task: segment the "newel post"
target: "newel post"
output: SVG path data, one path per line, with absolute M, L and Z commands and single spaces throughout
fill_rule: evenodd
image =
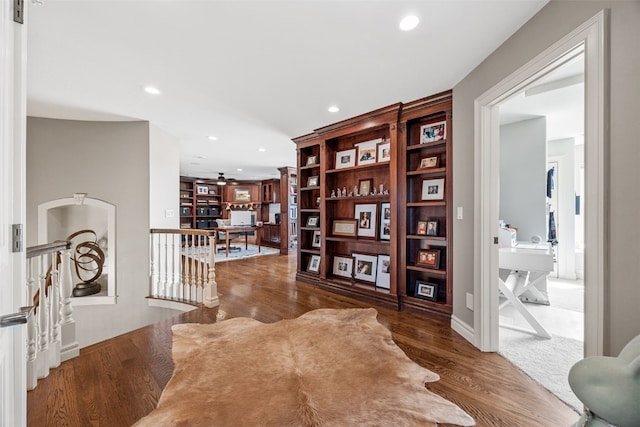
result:
M 215 235 L 208 236 L 208 241 L 209 247 L 207 264 L 208 268 L 206 282 L 203 288 L 203 302 L 206 307 L 210 308 L 219 306 L 219 299 L 217 293 L 217 283 L 215 277 Z
M 71 249 L 67 249 L 60 252 L 61 258 L 61 263 L 59 273 L 61 305 L 60 311 L 61 319 L 61 361 L 66 361 L 79 355 L 79 345 L 76 339 L 76 332 L 75 321 L 73 318 L 73 310 L 71 304 L 71 297 L 73 285 L 72 281 L 71 260 Z

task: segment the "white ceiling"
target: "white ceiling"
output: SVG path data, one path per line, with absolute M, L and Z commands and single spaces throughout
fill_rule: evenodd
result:
M 488 1 L 479 0 L 405 1 L 356 0 L 292 1 L 229 1 L 149 0 L 143 1 L 45 0 L 43 5 L 28 5 L 28 112 L 29 116 L 85 120 L 146 120 L 181 140 L 181 175 L 215 178 L 219 172 L 238 179 L 261 179 L 277 176 L 277 166 L 295 166 L 295 146 L 290 140 L 322 126 L 397 102 L 406 102 L 452 88 L 546 4 L 548 0 Z M 416 30 L 402 33 L 397 27 L 401 18 L 411 11 L 422 21 Z M 161 95 L 149 95 L 141 89 L 148 84 L 160 88 Z M 335 104 L 341 108 L 340 113 L 328 113 L 327 108 Z M 218 137 L 217 142 L 206 139 L 209 134 Z

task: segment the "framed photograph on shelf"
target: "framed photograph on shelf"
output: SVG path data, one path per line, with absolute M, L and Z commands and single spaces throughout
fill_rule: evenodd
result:
M 391 270 L 390 255 L 378 255 L 377 264 L 376 287 L 378 287 L 386 289 L 390 289 L 390 280 Z
M 420 144 L 430 143 L 446 139 L 446 121 L 437 122 L 426 125 L 420 127 Z
M 373 184 L 373 180 L 371 179 L 362 179 L 360 180 L 359 181 L 359 186 L 358 190 L 360 195 L 363 196 L 368 196 L 371 191 Z
M 358 220 L 354 219 L 337 219 L 333 221 L 332 228 L 332 235 L 336 236 L 357 237 Z
M 317 162 L 317 156 L 313 155 L 314 156 L 310 156 L 307 158 L 307 162 L 306 165 L 309 166 L 315 165 Z
M 378 259 L 376 255 L 353 253 L 354 260 L 355 266 L 354 277 L 355 279 L 369 282 L 374 283 L 376 282 L 377 264 Z
M 332 271 L 333 275 L 343 277 L 352 278 L 353 272 L 353 266 L 354 260 L 352 257 L 348 256 L 335 255 L 333 259 L 333 269 Z
M 377 144 L 383 140 L 379 138 L 374 140 L 363 142 L 355 144 L 357 148 L 358 152 L 357 157 L 357 164 L 358 166 L 376 163 L 377 155 Z
M 437 301 L 438 287 L 438 283 L 431 283 L 418 280 L 416 282 L 414 296 L 428 300 L 433 301 Z
M 206 186 L 197 186 L 197 194 L 201 195 L 204 194 L 208 194 L 208 187 Z
M 319 176 L 309 176 L 307 182 L 307 187 L 318 187 L 319 185 Z
M 420 220 L 417 224 L 417 229 L 416 234 L 419 235 L 427 235 L 427 221 Z
M 387 162 L 391 160 L 391 153 L 390 142 L 383 142 L 377 144 L 377 161 L 380 162 Z
M 355 148 L 336 152 L 336 156 L 335 169 L 340 169 L 344 168 L 353 167 L 356 165 L 356 151 L 358 151 Z
M 355 204 L 355 218 L 358 222 L 358 226 L 357 235 L 363 237 L 369 237 L 376 238 L 377 212 L 377 204 Z
M 438 234 L 438 221 L 436 220 L 429 220 L 428 222 L 427 220 L 426 231 L 426 235 L 431 236 L 437 236 Z
M 379 240 L 390 240 L 390 232 L 391 208 L 389 202 L 384 202 L 380 204 L 381 210 L 381 215 L 379 235 Z
M 318 273 L 320 269 L 320 265 L 321 257 L 318 255 L 311 255 L 311 256 L 308 263 L 307 270 L 309 272 Z
M 321 234 L 320 230 L 315 230 L 317 231 L 314 231 L 312 239 L 312 247 L 316 248 L 320 248 L 321 246 Z
M 416 266 L 433 269 L 439 269 L 440 265 L 440 251 L 436 249 L 418 249 L 416 257 Z
M 445 181 L 443 177 L 439 179 L 427 179 L 423 180 L 422 185 L 421 200 L 444 200 L 444 187 Z
M 310 216 L 307 218 L 306 227 L 312 228 L 319 227 L 319 216 Z
M 437 168 L 439 165 L 439 156 L 429 156 L 431 157 L 422 158 L 420 162 L 419 168 L 422 169 Z

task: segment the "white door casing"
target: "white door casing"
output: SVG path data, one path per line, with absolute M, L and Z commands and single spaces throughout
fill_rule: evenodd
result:
M 13 0 L 2 0 L 0 7 L 0 263 L 0 316 L 17 312 L 24 303 L 26 297 L 23 287 L 25 280 L 25 250 L 17 253 L 12 252 L 12 239 L 11 224 L 25 224 L 25 184 L 26 84 L 26 29 L 24 25 L 13 22 Z M 0 328 L 0 427 L 17 427 L 26 426 L 26 327 L 21 325 Z
M 605 155 L 608 144 L 607 121 L 608 96 L 607 87 L 607 34 L 608 10 L 603 10 L 479 97 L 475 102 L 475 201 L 475 238 L 479 243 L 479 261 L 475 277 L 479 277 L 474 286 L 475 301 L 474 308 L 474 344 L 483 351 L 498 351 L 498 245 L 494 243 L 494 237 L 498 236 L 499 176 L 499 105 L 513 95 L 521 91 L 528 85 L 557 67 L 559 60 L 573 50 L 584 49 L 585 55 L 585 268 L 584 276 L 585 290 L 585 356 L 603 355 L 604 303 L 604 279 L 606 275 L 605 228 L 606 224 L 605 195 L 606 182 Z

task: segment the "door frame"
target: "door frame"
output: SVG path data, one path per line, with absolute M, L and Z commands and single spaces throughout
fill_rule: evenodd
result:
M 606 163 L 609 138 L 608 129 L 609 94 L 608 89 L 608 11 L 604 9 L 475 100 L 475 225 L 475 238 L 479 243 L 479 263 L 475 273 L 479 279 L 474 285 L 474 293 L 479 296 L 474 305 L 475 345 L 483 351 L 497 351 L 499 343 L 498 324 L 498 247 L 493 238 L 498 235 L 499 205 L 499 105 L 503 102 L 560 65 L 559 60 L 577 49 L 584 49 L 585 57 L 585 264 L 584 272 L 585 296 L 585 356 L 602 355 L 604 342 L 604 284 L 608 272 L 606 226 L 607 222 L 606 193 L 608 172 Z
M 26 49 L 27 32 L 26 25 L 13 22 L 14 1 L 2 0 L 0 14 L 0 90 L 0 150 L 8 155 L 2 166 L 4 176 L 0 181 L 0 189 L 2 196 L 0 207 L 3 211 L 0 235 L 0 248 L 8 258 L 6 268 L 0 277 L 11 302 L 3 306 L 3 310 L 10 306 L 10 312 L 17 312 L 21 306 L 27 305 L 26 286 L 26 260 L 24 228 L 26 221 Z M 26 396 L 26 326 L 12 326 L 4 329 L 0 334 L 10 335 L 11 348 L 4 348 L 0 358 L 5 364 L 4 374 L 0 368 L 0 381 L 8 381 L 11 392 L 1 397 L 0 426 L 26 426 L 27 419 Z M 9 224 L 23 224 L 22 252 L 11 252 L 11 234 Z M 23 17 L 28 7 L 28 2 L 23 2 Z

